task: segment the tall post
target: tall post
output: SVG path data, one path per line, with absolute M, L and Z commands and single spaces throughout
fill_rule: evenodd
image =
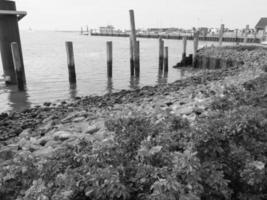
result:
M 186 57 L 187 43 L 187 38 L 185 35 L 183 38 L 183 50 L 182 59 L 183 61 Z
M 19 54 L 21 61 L 21 65 L 23 77 L 23 81 L 25 82 L 26 81 L 23 60 L 21 44 L 18 22 L 18 21 L 24 17 L 27 13 L 23 11 L 16 11 L 16 5 L 14 1 L 0 0 L 0 49 L 3 67 L 3 70 L 6 81 L 6 84 L 15 84 L 17 83 L 14 64 L 13 62 L 11 49 L 10 46 L 12 42 L 16 42 L 18 45 L 19 50 Z
M 159 41 L 159 69 L 162 70 L 163 70 L 164 56 L 164 42 L 162 38 L 160 36 Z
M 130 70 L 131 76 L 134 76 L 135 73 L 133 72 L 135 71 L 134 66 L 133 51 L 133 47 L 131 37 L 129 41 L 130 41 Z
M 108 78 L 111 78 L 112 76 L 112 62 L 113 64 L 112 59 L 112 41 L 108 41 L 106 44 L 107 50 L 107 72 Z
M 238 40 L 238 29 L 235 30 L 236 34 L 236 45 L 240 44 L 239 43 Z
M 134 11 L 132 10 L 129 11 L 130 15 L 131 31 L 131 40 L 133 51 L 133 55 L 134 65 L 135 71 L 139 71 L 141 70 L 136 68 L 138 68 L 138 63 L 137 56 L 138 56 L 136 41 L 136 35 L 135 22 Z M 139 76 L 139 74 L 136 74 L 136 76 Z
M 197 30 L 194 34 L 194 45 L 193 43 L 194 47 L 193 60 L 193 67 L 196 67 L 196 59 L 198 47 L 199 39 L 199 33 Z
M 18 87 L 19 90 L 22 91 L 25 89 L 24 86 L 23 73 L 22 68 L 23 64 L 22 66 L 22 61 L 21 59 L 19 47 L 17 43 L 16 42 L 12 42 L 11 44 L 11 48 L 13 61 L 15 68 L 16 76 Z
M 249 27 L 249 25 L 246 25 L 245 34 L 244 43 L 247 43 L 248 41 Z
M 69 80 L 70 84 L 76 84 L 76 78 L 75 65 L 74 56 L 73 47 L 73 43 L 69 41 L 67 43 L 66 41 L 66 46 L 67 58 L 68 68 L 69 76 Z
M 138 41 L 136 41 L 136 46 L 137 50 L 136 54 L 137 52 L 136 57 L 136 64 L 135 73 L 138 78 L 140 75 L 140 42 Z
M 83 35 L 83 27 L 81 27 L 81 31 L 80 34 Z
M 165 47 L 164 50 L 164 72 L 168 72 L 168 47 Z
M 219 34 L 219 46 L 222 46 L 223 41 L 224 29 L 224 24 L 221 24 L 221 26 Z

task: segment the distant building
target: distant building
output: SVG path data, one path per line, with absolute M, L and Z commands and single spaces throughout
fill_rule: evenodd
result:
M 99 28 L 100 33 L 102 34 L 106 34 L 113 33 L 115 28 L 113 27 L 115 26 L 109 25 L 108 26 L 102 27 Z
M 256 32 L 265 31 L 265 30 L 267 26 L 267 18 L 261 18 L 255 27 L 256 31 Z

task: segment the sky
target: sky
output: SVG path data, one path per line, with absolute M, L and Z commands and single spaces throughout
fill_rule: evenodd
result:
M 223 22 L 227 28 L 244 28 L 247 24 L 254 28 L 256 24 L 261 17 L 267 17 L 267 0 L 16 0 L 17 10 L 27 11 L 28 15 L 20 21 L 20 25 L 21 29 L 46 30 L 80 30 L 81 26 L 89 25 L 89 28 L 96 28 L 110 24 L 114 25 L 116 28 L 125 29 L 130 29 L 129 10 L 133 8 L 135 12 L 136 28 L 165 27 L 191 28 L 193 27 L 219 27 Z

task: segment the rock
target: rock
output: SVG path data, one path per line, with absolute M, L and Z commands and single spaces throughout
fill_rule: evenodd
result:
M 85 133 L 89 134 L 93 134 L 99 131 L 101 129 L 99 128 L 95 125 L 91 125 L 93 126 L 89 126 L 85 132 Z
M 13 159 L 16 153 L 10 149 L 9 148 L 5 148 L 5 149 L 0 150 L 0 161 L 3 160 L 4 161 Z
M 55 149 L 50 146 L 48 147 L 46 147 L 36 151 L 32 154 L 35 156 L 44 158 L 45 157 L 47 158 L 52 156 L 56 149 Z
M 77 117 L 73 119 L 72 118 L 72 122 L 79 122 L 84 120 L 86 118 L 84 117 Z
M 51 102 L 46 102 L 42 105 L 49 107 L 51 104 Z
M 173 105 L 173 102 L 167 102 L 166 105 L 169 106 Z
M 54 140 L 59 141 L 57 140 L 64 141 L 70 139 L 72 136 L 73 138 L 73 133 L 72 133 L 65 131 L 60 131 L 56 132 L 53 134 L 54 138 Z
M 24 130 L 23 129 L 22 134 L 21 132 L 19 136 L 22 137 L 26 137 L 26 138 L 30 137 L 31 131 L 31 129 L 29 128 Z

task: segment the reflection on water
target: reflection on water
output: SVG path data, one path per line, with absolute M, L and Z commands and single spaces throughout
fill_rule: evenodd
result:
M 8 97 L 9 105 L 13 111 L 14 110 L 19 111 L 26 108 L 30 108 L 31 105 L 28 99 L 28 95 L 27 91 L 18 91 L 17 86 L 9 86 L 8 89 L 10 89 Z
M 158 70 L 158 75 L 157 84 L 162 85 L 164 85 L 168 83 L 168 72 L 163 72 L 163 70 L 161 69 Z
M 130 76 L 130 83 L 129 87 L 132 89 L 139 89 L 140 87 L 140 78 L 138 78 L 140 77 Z
M 20 110 L 26 107 L 37 105 L 46 102 L 52 102 L 65 99 L 71 97 L 93 95 L 103 95 L 107 92 L 112 92 L 127 89 L 138 89 L 147 85 L 152 86 L 156 84 L 164 84 L 176 81 L 181 78 L 181 71 L 170 67 L 168 75 L 158 71 L 158 39 L 150 39 L 140 38 L 141 47 L 140 52 L 141 69 L 140 70 L 140 79 L 131 77 L 129 81 L 130 74 L 129 59 L 129 38 L 103 37 L 96 37 L 82 36 L 77 33 L 47 32 L 41 31 L 22 32 L 21 35 L 23 49 L 25 70 L 27 79 L 27 93 L 17 92 L 17 88 L 11 89 L 5 86 L 0 76 L 0 112 L 13 111 Z M 66 62 L 65 41 L 73 41 L 74 45 L 75 62 L 77 79 L 77 86 L 69 88 L 67 64 Z M 166 40 L 165 42 L 170 51 L 169 58 L 169 65 L 173 66 L 180 61 L 183 49 L 182 41 L 174 40 Z M 102 59 L 106 57 L 106 47 L 105 45 L 108 40 L 113 41 L 116 47 L 114 50 L 114 56 L 113 79 L 107 79 L 106 74 L 106 59 Z M 193 53 L 193 41 L 188 41 L 188 54 Z M 0 75 L 3 73 L 0 57 Z M 186 77 L 190 73 L 186 73 Z
M 77 95 L 77 85 L 75 84 L 70 84 L 69 90 L 70 98 L 74 99 Z
M 112 93 L 113 89 L 113 82 L 112 78 L 107 78 L 107 85 L 106 89 L 109 94 Z

